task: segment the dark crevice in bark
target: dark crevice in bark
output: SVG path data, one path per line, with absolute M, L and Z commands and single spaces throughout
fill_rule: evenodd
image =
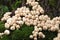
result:
M 26 4 L 26 0 L 22 0 L 22 6 L 25 6 Z
M 53 0 L 56 2 L 54 6 L 53 6 L 49 4 L 49 0 L 40 0 L 39 3 L 43 8 L 45 12 L 45 15 L 49 14 L 47 15 L 50 16 L 52 18 L 57 17 L 55 16 L 60 16 L 60 0 Z

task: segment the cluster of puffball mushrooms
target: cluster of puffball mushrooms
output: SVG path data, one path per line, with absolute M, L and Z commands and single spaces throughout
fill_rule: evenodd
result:
M 44 10 L 43 9 L 39 4 L 39 3 L 34 0 L 27 0 L 26 6 L 28 3 L 31 7 L 32 5 L 32 10 L 28 10 L 30 9 L 25 6 L 21 7 L 22 8 L 17 8 L 17 10 L 15 12 L 14 16 L 11 17 L 10 14 L 11 16 L 12 12 L 6 12 L 1 20 L 2 21 L 6 21 L 5 25 L 6 31 L 5 29 L 4 33 L 0 33 L 0 36 L 5 35 L 3 34 L 9 35 L 10 33 L 10 31 L 6 29 L 15 30 L 17 29 L 18 31 L 22 26 L 24 23 L 29 26 L 32 25 L 34 25 L 34 30 L 32 31 L 32 35 L 28 36 L 32 39 L 37 40 L 37 36 L 40 38 L 45 38 L 45 36 L 42 32 L 42 30 L 47 30 L 51 31 L 55 32 L 53 31 L 58 31 L 58 35 L 59 33 L 58 37 L 57 37 L 52 40 L 57 40 L 60 36 L 60 31 L 59 27 L 60 21 L 60 17 L 56 17 L 51 20 L 49 16 L 47 15 L 41 15 L 39 14 L 44 14 Z M 39 1 L 40 0 L 38 0 L 38 1 Z

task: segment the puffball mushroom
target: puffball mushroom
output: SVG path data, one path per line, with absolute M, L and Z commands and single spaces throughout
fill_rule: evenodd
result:
M 5 16 L 7 17 L 3 17 L 1 20 L 1 21 L 5 21 L 11 17 L 9 16 Z
M 37 37 L 37 34 L 35 33 L 34 32 L 33 37 Z
M 38 4 L 38 2 L 31 2 L 31 6 L 39 5 Z
M 43 35 L 43 38 L 45 38 L 45 35 Z
M 18 11 L 16 9 L 15 14 L 18 14 Z
M 22 21 L 16 21 L 16 23 L 21 24 L 25 23 Z
M 38 32 L 36 32 L 34 33 L 38 35 Z
M 47 30 L 48 29 L 47 26 L 43 26 L 43 30 Z
M 55 27 L 51 27 L 50 30 L 50 31 L 54 31 L 52 32 L 56 31 L 56 28 Z
M 32 15 L 30 14 L 28 14 L 28 18 L 32 18 Z
M 3 18 L 5 17 L 1 18 L 1 22 L 2 21 L 6 20 Z
M 37 28 L 33 30 L 36 32 L 38 32 L 40 30 Z
M 34 39 L 35 40 L 37 40 L 36 36 Z
M 37 8 L 37 5 L 36 5 L 31 8 L 34 10 Z
M 45 35 L 41 32 L 38 33 L 39 37 L 40 38 L 45 38 Z
M 36 26 L 38 24 L 35 22 L 33 22 L 33 25 Z
M 7 15 L 9 15 L 13 12 L 6 12 Z
M 60 24 L 60 21 L 56 21 L 56 24 Z
M 0 38 L 3 34 L 4 36 L 4 33 L 0 33 Z
M 20 27 L 20 25 L 16 25 L 16 26 L 17 31 Z
M 11 30 L 15 30 L 15 26 L 11 26 L 10 29 Z
M 40 25 L 42 24 L 37 24 L 38 27 L 42 26 Z
M 42 9 L 41 8 L 40 13 L 44 13 L 44 10 Z
M 33 37 L 33 35 L 31 35 L 28 37 L 32 39 Z
M 38 18 L 38 15 L 35 15 L 36 18 Z
M 19 20 L 21 20 L 21 17 L 16 18 Z
M 5 23 L 5 28 L 9 29 L 8 28 L 11 26 L 7 23 Z
M 43 28 L 39 27 L 39 31 L 42 31 L 42 29 Z
M 9 35 L 10 33 L 10 31 L 9 30 L 5 30 L 4 33 L 5 35 Z
M 9 18 L 7 21 L 7 23 L 11 25 L 12 21 L 12 18 Z
M 29 20 L 31 21 L 30 24 L 31 25 L 33 25 L 33 21 Z
M 19 17 L 20 17 L 20 14 L 17 14 L 14 16 Z
M 9 16 L 11 16 L 9 15 L 13 12 L 6 12 L 4 15 L 4 17 Z
M 34 32 L 36 31 L 32 31 L 32 34 L 36 33 Z
M 26 22 L 26 18 L 24 17 L 22 18 L 23 22 Z
M 25 22 L 26 25 L 29 26 L 30 26 L 30 23 L 29 22 Z
M 18 24 L 14 23 L 13 26 L 16 26 Z
M 59 30 L 59 26 L 55 26 L 55 29 L 58 30 Z

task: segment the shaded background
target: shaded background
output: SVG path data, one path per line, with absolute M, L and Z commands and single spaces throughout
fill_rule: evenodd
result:
M 50 18 L 51 16 L 51 19 L 57 16 L 60 16 L 60 0 L 40 0 L 38 1 L 41 6 L 42 6 L 45 11 L 45 16 L 47 14 Z M 28 27 L 28 26 L 24 24 L 22 28 L 19 30 L 11 31 L 11 34 L 7 36 L 8 35 L 4 35 L 2 39 L 1 37 L 0 40 L 32 40 L 34 39 L 29 39 L 29 35 L 30 35 L 33 29 L 33 27 Z M 3 14 L 6 12 L 11 11 L 13 13 L 17 8 L 25 5 L 25 0 L 0 0 L 0 20 L 2 16 L 3 18 Z M 57 36 L 57 32 L 53 32 L 49 31 L 45 30 L 47 31 L 43 31 L 43 32 L 46 36 L 46 38 L 44 39 L 40 39 L 43 40 L 53 40 L 53 38 Z M 4 26 L 4 22 L 0 21 L 0 32 L 4 31 L 5 30 Z M 40 40 L 39 37 L 38 40 Z

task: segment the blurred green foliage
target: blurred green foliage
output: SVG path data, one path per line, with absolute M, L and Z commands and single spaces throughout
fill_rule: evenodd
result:
M 29 35 L 32 34 L 33 28 L 33 26 L 30 26 L 30 27 L 24 24 L 20 30 L 15 30 L 12 32 L 11 33 L 11 34 L 7 36 L 8 35 L 4 35 L 0 40 L 29 40 Z
M 0 32 L 3 32 L 5 30 L 4 23 L 5 22 L 0 21 Z
M 1 40 L 10 40 L 8 36 L 6 35 L 5 35 L 1 38 L 0 39 Z
M 1 39 L 0 37 L 0 40 L 30 40 L 29 37 L 29 36 L 33 30 L 34 29 L 33 26 L 28 26 L 24 24 L 21 28 L 20 30 L 11 31 L 11 34 L 7 36 L 8 35 L 4 35 Z M 22 0 L 0 0 L 0 20 L 1 18 L 5 12 L 12 11 L 16 10 L 19 6 L 20 8 L 22 4 Z M 49 11 L 47 11 L 49 16 L 52 18 L 57 15 L 52 13 L 56 12 L 54 11 L 53 11 L 56 6 L 56 0 L 48 0 L 49 3 L 48 3 L 52 8 L 51 7 L 52 10 L 49 9 Z M 57 34 L 57 32 L 44 31 L 43 32 L 46 36 L 46 38 L 42 39 L 41 40 L 53 40 L 54 36 L 55 38 Z M 3 32 L 5 30 L 4 23 L 5 22 L 0 21 L 0 32 Z M 40 39 L 38 37 L 38 40 L 40 40 Z M 45 1 L 43 0 L 42 0 L 43 2 Z M 41 4 L 45 5 L 42 3 L 41 3 Z
M 4 14 L 5 12 L 9 11 L 7 6 L 0 5 L 0 19 Z
M 16 0 L 16 2 L 11 5 L 11 7 L 13 10 L 20 6 L 21 1 Z
M 54 6 L 52 7 L 56 7 L 56 0 L 49 0 L 49 5 Z

